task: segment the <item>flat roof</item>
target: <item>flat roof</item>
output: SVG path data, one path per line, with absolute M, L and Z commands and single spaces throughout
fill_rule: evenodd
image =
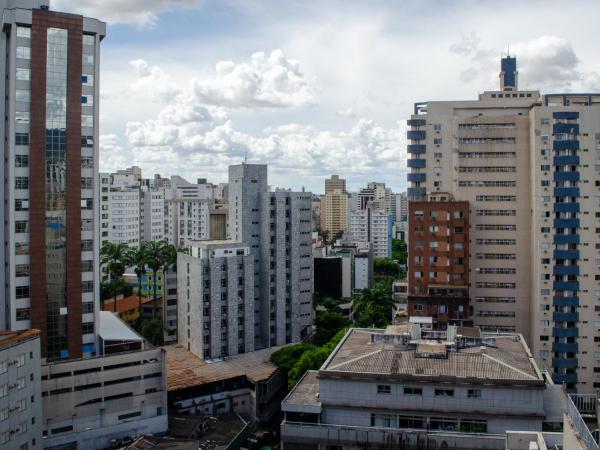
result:
M 271 355 L 283 347 L 273 347 L 246 353 L 213 362 L 204 361 L 180 345 L 165 346 L 167 361 L 167 389 L 171 391 L 229 379 L 242 376 L 246 376 L 253 383 L 269 379 L 279 368 L 269 360 Z
M 134 331 L 122 321 L 113 313 L 108 311 L 100 311 L 99 330 L 98 335 L 105 341 L 143 341 L 143 338 Z
M 116 312 L 121 313 L 138 308 L 140 299 L 137 295 L 132 295 L 127 297 L 121 298 L 122 299 L 117 298 L 116 305 Z M 104 300 L 103 311 L 113 312 L 113 308 L 114 298 Z M 148 297 L 142 295 L 141 300 L 142 305 L 153 300 Z
M 509 382 L 513 384 L 546 385 L 543 377 L 533 362 L 533 358 L 521 336 L 516 334 L 482 334 L 482 338 L 491 338 L 495 340 L 494 346 L 484 345 L 454 349 L 449 349 L 445 358 L 425 357 L 413 348 L 390 339 L 372 339 L 373 334 L 385 335 L 385 330 L 360 329 L 350 329 L 329 358 L 320 369 L 319 374 L 324 375 L 330 374 L 356 376 L 384 376 L 425 381 L 429 379 L 474 382 L 485 382 L 494 381 L 498 383 Z
M 282 403 L 288 404 L 320 406 L 321 403 L 318 397 L 319 388 L 318 371 L 308 370 L 283 401 Z

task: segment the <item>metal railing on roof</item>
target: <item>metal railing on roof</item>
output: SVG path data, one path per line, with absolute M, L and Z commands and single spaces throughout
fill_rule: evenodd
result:
M 578 434 L 580 439 L 585 443 L 587 450 L 600 450 L 599 446 L 583 419 L 571 395 L 569 395 L 567 399 L 567 413 L 572 422 L 574 428 Z M 578 398 L 576 401 L 580 401 Z

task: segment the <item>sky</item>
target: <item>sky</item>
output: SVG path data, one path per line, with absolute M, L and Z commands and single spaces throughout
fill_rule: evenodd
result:
M 227 165 L 243 162 L 269 164 L 269 185 L 324 192 L 324 178 L 334 173 L 347 179 L 348 189 L 355 190 L 371 181 L 383 181 L 397 193 L 406 189 L 406 122 L 416 101 L 476 99 L 479 92 L 497 89 L 500 58 L 508 52 L 517 57 L 520 88 L 554 92 L 600 92 L 600 59 L 597 44 L 600 40 L 600 7 L 596 0 L 527 0 L 442 0 L 386 1 L 320 0 L 52 0 L 51 9 L 77 13 L 107 21 L 107 35 L 101 45 L 100 114 L 100 158 L 102 171 L 112 171 L 133 165 L 141 166 L 144 177 L 180 175 L 192 181 L 201 176 L 214 183 L 227 181 Z

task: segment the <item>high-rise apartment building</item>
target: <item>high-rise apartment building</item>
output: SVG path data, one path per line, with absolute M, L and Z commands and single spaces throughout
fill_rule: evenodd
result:
M 355 210 L 350 213 L 349 222 L 349 228 L 350 240 L 363 248 L 371 247 L 374 258 L 387 258 L 391 257 L 392 251 L 392 218 L 391 214 L 382 209 L 367 206 L 365 209 Z
M 524 334 L 529 341 L 540 366 L 551 371 L 555 382 L 565 382 L 568 389 L 589 392 L 600 389 L 600 374 L 595 356 L 600 350 L 600 326 L 598 321 L 580 317 L 593 311 L 600 295 L 599 250 L 592 243 L 597 241 L 600 228 L 594 225 L 600 214 L 598 203 L 600 128 L 600 94 L 547 94 L 517 89 L 516 58 L 503 58 L 500 90 L 483 92 L 476 101 L 448 101 L 417 103 L 409 125 L 408 136 L 409 200 L 423 200 L 427 193 L 445 191 L 451 193 L 455 200 L 468 201 L 470 206 L 470 296 L 473 300 L 474 322 L 485 330 L 517 331 Z
M 254 260 L 249 248 L 240 243 L 229 241 L 198 241 L 190 244 L 190 255 L 180 254 L 178 258 L 178 292 L 179 296 L 178 323 L 179 343 L 199 357 L 208 360 L 244 353 L 255 349 L 254 304 L 255 275 Z
M 325 179 L 325 195 L 338 191 L 346 194 L 346 180 L 341 178 L 337 175 L 333 175 L 329 178 Z
M 95 329 L 98 307 L 98 211 L 99 199 L 97 182 L 98 166 L 98 108 L 99 48 L 107 26 L 102 22 L 76 15 L 50 11 L 47 1 L 1 1 L 0 6 L 4 22 L 0 43 L 4 56 L 0 64 L 2 75 L 2 117 L 6 117 L 6 125 L 1 130 L 4 153 L 1 164 L 5 178 L 2 194 L 4 198 L 3 221 L 5 242 L 0 280 L 3 289 L 1 327 L 18 330 L 36 328 L 41 330 L 42 355 L 50 359 L 81 357 L 95 353 Z
M 410 316 L 424 316 L 433 318 L 433 324 L 436 329 L 446 329 L 448 325 L 472 325 L 469 293 L 469 260 L 468 255 L 469 229 L 469 203 L 465 201 L 454 202 L 448 194 L 432 194 L 427 201 L 414 201 L 409 204 L 410 223 L 408 251 L 410 256 L 408 263 L 408 297 L 407 308 Z
M 249 246 L 254 259 L 255 273 L 255 307 L 256 345 L 266 347 L 299 341 L 309 330 L 313 320 L 312 297 L 312 274 L 313 270 L 311 210 L 312 194 L 308 192 L 292 192 L 288 190 L 269 192 L 267 181 L 267 165 L 242 164 L 229 167 L 229 221 L 228 226 L 229 238 Z
M 336 189 L 337 190 L 327 193 L 321 200 L 321 205 L 320 209 L 321 219 L 321 229 L 326 230 L 333 236 L 348 230 L 348 209 L 349 201 L 347 193 Z

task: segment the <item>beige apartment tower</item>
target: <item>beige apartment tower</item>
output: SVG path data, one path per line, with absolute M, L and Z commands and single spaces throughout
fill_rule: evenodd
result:
M 348 227 L 349 213 L 349 201 L 346 189 L 346 180 L 340 179 L 338 175 L 332 175 L 331 178 L 325 180 L 325 195 L 321 199 L 321 206 L 320 210 L 321 216 L 321 229 L 329 231 L 332 237 L 340 233 L 347 231 Z
M 485 91 L 475 101 L 448 101 L 417 103 L 408 125 L 409 200 L 423 200 L 428 193 L 450 192 L 456 201 L 469 201 L 470 242 L 469 247 L 470 293 L 474 311 L 474 323 L 485 331 L 518 332 L 526 337 L 540 366 L 550 371 L 556 383 L 564 383 L 569 391 L 590 393 L 600 390 L 600 249 L 599 239 L 600 193 L 600 94 L 541 94 L 536 91 L 520 91 L 517 85 L 516 57 L 502 58 L 500 91 Z

